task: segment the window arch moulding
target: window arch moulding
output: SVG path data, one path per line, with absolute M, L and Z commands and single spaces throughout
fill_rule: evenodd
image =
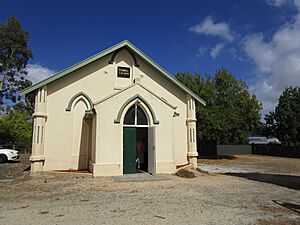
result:
M 71 111 L 72 106 L 75 100 L 80 97 L 84 97 L 83 98 L 86 102 L 88 106 L 87 110 L 85 111 L 88 113 L 93 113 L 94 111 L 93 103 L 91 99 L 88 95 L 83 92 L 78 92 L 80 93 L 75 94 L 70 100 L 67 106 L 66 111 Z
M 121 117 L 125 108 L 133 101 L 135 101 L 137 99 L 141 101 L 141 102 L 145 104 L 150 112 L 153 122 L 153 124 L 159 124 L 159 120 L 157 118 L 153 109 L 149 103 L 141 96 L 138 94 L 131 97 L 123 103 L 123 104 L 119 110 L 116 119 L 115 118 L 114 123 L 119 124 L 121 120 Z

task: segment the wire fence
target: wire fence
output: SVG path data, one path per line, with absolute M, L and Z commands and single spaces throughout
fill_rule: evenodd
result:
M 266 145 L 261 145 L 263 144 L 257 145 L 252 144 L 252 154 L 262 155 L 275 156 L 285 157 L 296 158 L 300 158 L 300 147 L 287 146 L 275 145 L 270 144 Z
M 300 158 L 300 146 L 286 146 L 275 144 L 263 144 L 241 145 L 218 145 L 216 141 L 198 141 L 198 145 L 197 148 L 199 157 L 207 157 L 224 155 L 247 154 L 254 154 L 261 155 L 274 156 L 294 158 Z

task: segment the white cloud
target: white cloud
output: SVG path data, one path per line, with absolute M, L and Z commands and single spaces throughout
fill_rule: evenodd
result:
M 54 74 L 56 72 L 48 68 L 38 64 L 28 64 L 26 68 L 28 72 L 26 78 L 33 82 L 33 84 L 34 84 L 40 81 L 49 77 Z
M 300 6 L 300 1 L 298 0 L 266 0 L 266 2 L 270 5 L 277 7 L 281 7 L 286 4 L 294 4 L 298 10 L 299 12 Z
M 299 13 L 300 10 L 300 1 L 299 0 L 295 0 L 293 1 L 298 10 Z M 298 13 L 298 17 L 299 19 L 299 15 Z
M 254 34 L 245 38 L 244 43 L 244 49 L 248 56 L 252 59 L 256 66 L 258 74 L 255 84 L 251 85 L 250 88 L 253 92 L 263 104 L 264 109 L 262 113 L 264 114 L 274 109 L 278 101 L 278 99 L 285 87 L 292 86 L 300 86 L 300 8 L 300 0 L 294 0 L 294 4 L 298 10 L 298 14 L 295 16 L 294 21 L 281 27 L 275 32 L 270 41 L 265 41 L 263 34 Z M 279 4 L 283 4 L 287 1 L 275 1 Z
M 267 0 L 267 3 L 274 6 L 279 7 L 287 3 L 289 1 L 287 0 Z
M 220 43 L 216 45 L 216 46 L 211 49 L 210 54 L 210 55 L 212 58 L 216 58 L 221 52 L 224 47 L 224 44 Z
M 229 48 L 227 52 L 235 59 L 240 61 L 242 62 L 246 61 L 242 55 L 241 52 L 242 51 L 236 48 L 232 47 L 230 48 Z
M 196 25 L 192 27 L 190 27 L 190 31 L 192 31 L 196 33 L 201 34 L 216 36 L 222 37 L 224 39 L 231 42 L 234 40 L 234 37 L 232 33 L 228 24 L 224 22 L 216 23 L 215 24 L 212 18 L 213 17 L 207 16 L 203 21 Z
M 198 49 L 199 54 L 203 55 L 204 54 L 207 52 L 208 48 L 203 46 Z

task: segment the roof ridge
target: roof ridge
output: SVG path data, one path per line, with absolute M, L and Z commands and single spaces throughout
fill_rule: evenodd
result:
M 122 41 L 87 58 L 77 63 L 72 65 L 61 71 L 37 83 L 22 90 L 20 93 L 21 96 L 25 95 L 35 90 L 56 80 L 91 63 L 117 50 L 125 46 L 127 46 L 143 60 L 144 60 L 161 73 L 168 79 L 180 88 L 193 97 L 199 102 L 204 105 L 206 105 L 205 101 L 183 84 L 179 81 L 171 74 L 168 72 L 152 59 L 128 40 L 126 39 Z

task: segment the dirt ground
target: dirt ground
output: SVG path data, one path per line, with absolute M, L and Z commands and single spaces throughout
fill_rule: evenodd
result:
M 263 179 L 257 180 L 231 174 L 203 173 L 195 172 L 196 177 L 188 179 L 172 175 L 166 176 L 169 180 L 152 181 L 118 182 L 111 177 L 93 178 L 87 174 L 61 173 L 43 173 L 31 178 L 28 175 L 29 171 L 23 172 L 21 168 L 12 182 L 6 183 L 0 183 L 0 224 L 118 224 L 228 224 L 257 224 L 262 225 L 273 224 L 277 225 L 290 224 L 300 224 L 300 190 L 295 186 L 288 186 L 267 182 Z M 298 168 L 300 161 L 280 158 L 258 156 L 258 160 L 237 158 L 225 163 L 226 164 L 236 165 L 242 162 L 245 165 L 257 162 L 262 168 L 268 168 L 260 171 L 262 175 L 276 175 L 272 170 L 268 173 L 272 165 L 277 168 L 279 162 L 280 167 L 284 165 L 288 168 L 292 165 Z M 286 175 L 296 179 L 300 178 L 289 168 Z M 1 167 L 8 167 L 13 164 L 0 165 L 0 173 L 6 170 Z M 213 163 L 207 160 L 207 164 L 225 164 L 221 160 Z M 281 173 L 277 175 L 285 176 L 281 168 Z M 20 168 L 27 163 L 20 163 Z
M 21 179 L 28 178 L 29 176 L 30 167 L 30 163 L 29 159 L 30 155 L 28 154 L 21 154 L 20 156 L 20 160 L 15 162 L 14 161 L 8 162 L 4 164 L 0 164 L 0 180 L 1 180 L 8 179 L 6 180 L 13 179 Z
M 217 159 L 198 159 L 198 164 L 207 166 L 209 165 L 212 169 L 214 165 L 220 169 L 228 167 L 228 171 L 233 170 L 247 172 L 251 172 L 280 174 L 284 174 L 295 175 L 300 176 L 300 159 L 295 158 L 273 157 L 269 156 L 253 155 L 237 155 L 233 156 L 221 156 Z M 215 171 L 218 172 L 223 172 L 221 171 Z

